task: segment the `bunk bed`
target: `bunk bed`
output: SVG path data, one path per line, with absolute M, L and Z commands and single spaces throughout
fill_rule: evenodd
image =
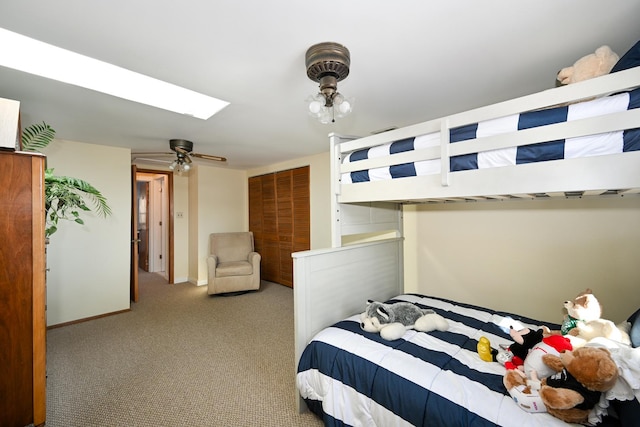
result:
M 520 410 L 501 385 L 504 366 L 479 361 L 475 350 L 479 337 L 485 334 L 494 345 L 510 342 L 505 319 L 525 325 L 542 325 L 546 322 L 431 296 L 405 294 L 403 287 L 403 255 L 402 204 L 470 202 L 518 199 L 589 197 L 617 197 L 640 194 L 640 66 L 593 79 L 364 138 L 331 135 L 332 248 L 294 253 L 294 301 L 297 396 L 300 410 L 311 408 L 329 425 L 565 425 L 547 414 L 533 414 Z M 389 342 L 360 329 L 358 317 L 368 299 L 383 301 L 411 301 L 445 316 L 452 327 L 446 332 L 419 333 L 410 330 L 401 340 Z M 371 239 L 370 235 L 384 235 L 384 239 Z

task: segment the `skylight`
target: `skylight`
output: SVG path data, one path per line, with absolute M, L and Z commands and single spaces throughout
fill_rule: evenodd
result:
M 2 49 L 0 56 L 0 66 L 6 67 L 93 90 L 132 101 L 206 120 L 230 103 L 197 92 L 76 53 L 0 28 L 0 45 Z

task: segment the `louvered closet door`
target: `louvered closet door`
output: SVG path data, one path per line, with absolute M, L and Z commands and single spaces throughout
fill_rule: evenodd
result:
M 280 260 L 279 271 L 279 283 L 292 287 L 293 285 L 293 279 L 292 262 L 290 254 L 292 253 L 293 229 L 293 211 L 292 188 L 292 172 L 290 170 L 276 173 L 276 186 L 277 204 L 278 226 L 278 248 Z
M 262 279 L 293 287 L 293 262 L 291 256 L 292 252 L 310 249 L 309 166 L 255 177 L 249 178 L 249 214 L 250 230 L 254 232 L 254 237 L 257 251 L 262 255 L 261 270 Z
M 261 269 L 261 277 L 265 280 L 278 282 L 279 276 L 279 262 L 278 225 L 276 196 L 275 175 L 268 175 L 262 178 L 262 217 L 263 233 L 260 252 L 262 256 Z

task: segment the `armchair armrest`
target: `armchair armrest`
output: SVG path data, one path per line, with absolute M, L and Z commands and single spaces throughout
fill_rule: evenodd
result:
M 209 255 L 207 258 L 207 263 L 208 271 L 210 272 L 214 272 L 217 266 L 218 262 L 218 257 L 215 255 Z
M 248 256 L 248 260 L 252 265 L 254 269 L 257 268 L 259 269 L 261 259 L 261 255 L 259 253 L 255 252 L 250 252 Z

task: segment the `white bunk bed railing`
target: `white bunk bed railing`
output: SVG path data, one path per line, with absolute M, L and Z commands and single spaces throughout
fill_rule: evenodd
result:
M 491 186 L 487 186 L 486 190 L 460 185 L 461 191 L 444 188 L 440 190 L 436 186 L 447 187 L 451 184 L 450 157 L 567 138 L 577 137 L 640 127 L 640 109 L 628 110 L 601 116 L 597 119 L 583 119 L 559 123 L 491 136 L 477 138 L 450 144 L 449 137 L 450 129 L 516 114 L 543 109 L 572 102 L 628 90 L 640 86 L 640 67 L 631 69 L 574 84 L 545 91 L 375 135 L 359 138 L 330 135 L 332 155 L 332 192 L 340 202 L 355 202 L 376 200 L 401 201 L 462 200 L 498 198 L 508 195 L 530 197 L 527 186 L 521 187 L 514 186 L 513 193 L 493 194 Z M 393 195 L 387 189 L 396 188 L 400 184 L 390 184 L 384 181 L 351 184 L 343 186 L 340 181 L 341 174 L 433 159 L 440 159 L 441 169 L 439 176 L 422 176 L 413 183 L 406 183 L 406 188 Z M 440 146 L 405 152 L 343 164 L 342 159 L 352 152 L 435 132 L 440 132 Z M 619 175 L 628 172 L 633 176 L 633 167 L 637 169 L 640 159 L 640 153 L 624 153 L 621 167 L 614 172 Z M 563 184 L 558 187 L 576 191 L 583 189 L 589 194 L 611 190 L 595 182 L 591 188 L 583 181 L 569 187 Z M 616 188 L 631 192 L 640 187 L 638 179 L 634 179 L 612 182 L 611 185 L 635 184 L 635 188 Z M 590 166 L 591 160 L 570 159 L 568 163 L 576 163 L 576 170 Z M 541 162 L 534 165 L 519 165 L 515 167 L 529 166 L 530 171 L 539 167 L 543 173 L 549 173 L 549 166 Z M 416 187 L 428 185 L 432 196 L 427 198 L 415 197 L 421 191 Z M 500 179 L 502 174 L 486 170 L 481 173 Z M 375 194 L 364 188 L 363 185 L 375 187 Z M 603 169 L 611 173 L 610 165 L 602 164 Z M 531 185 L 531 191 L 535 192 L 539 185 Z M 466 170 L 454 174 L 464 174 Z

